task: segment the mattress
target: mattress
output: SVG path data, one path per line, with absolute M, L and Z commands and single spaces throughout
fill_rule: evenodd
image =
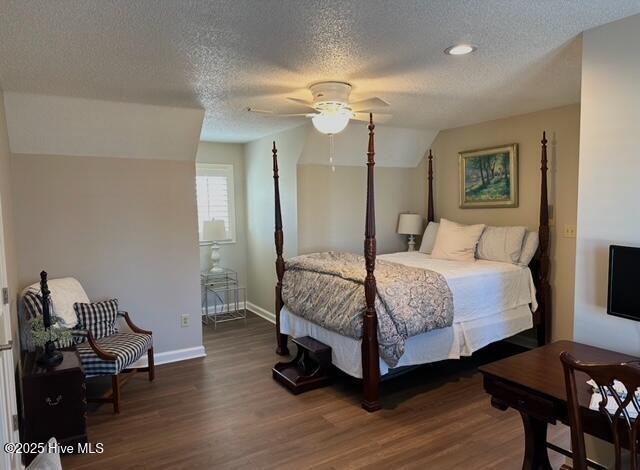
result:
M 435 259 L 429 255 L 418 252 L 402 252 L 378 256 L 379 259 L 394 262 L 413 267 L 433 270 L 443 275 L 447 281 L 453 295 L 454 307 L 454 322 L 462 322 L 491 315 L 521 306 L 530 304 L 533 311 L 537 309 L 535 297 L 535 288 L 529 268 L 508 263 L 482 260 L 477 260 L 472 262 Z
M 408 338 L 405 344 L 405 352 L 398 363 L 397 367 L 423 364 L 467 356 L 489 344 L 507 338 L 532 327 L 532 316 L 530 308 L 526 304 L 512 309 L 460 322 L 456 322 L 450 327 L 434 330 Z M 293 337 L 310 336 L 332 347 L 332 364 L 355 378 L 362 378 L 361 349 L 361 340 L 344 336 L 315 324 L 293 314 L 283 307 L 280 314 L 280 331 Z M 383 375 L 389 372 L 389 367 L 384 360 L 380 359 L 380 373 Z

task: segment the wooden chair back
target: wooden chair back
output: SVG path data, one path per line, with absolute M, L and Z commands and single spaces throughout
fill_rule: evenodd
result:
M 609 364 L 586 363 L 576 359 L 567 352 L 562 352 L 560 356 L 564 370 L 571 435 L 573 458 L 573 469 L 578 470 L 587 470 L 587 460 L 582 422 L 575 371 L 580 371 L 588 375 L 596 384 L 603 399 L 599 402 L 599 411 L 606 416 L 610 426 L 615 450 L 615 470 L 625 469 L 640 470 L 638 458 L 638 429 L 640 422 L 629 410 L 635 410 L 635 416 L 640 415 L 640 404 L 634 393 L 640 388 L 640 362 Z M 621 382 L 629 393 L 625 395 L 617 392 L 614 387 L 614 380 Z M 623 459 L 623 447 L 628 455 L 628 461 Z

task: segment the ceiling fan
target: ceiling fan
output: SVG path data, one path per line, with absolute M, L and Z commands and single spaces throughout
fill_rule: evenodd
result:
M 309 112 L 297 113 L 278 113 L 266 110 L 256 109 L 251 107 L 247 108 L 248 111 L 267 115 L 287 117 L 300 117 L 311 118 L 314 127 L 323 134 L 334 135 L 345 129 L 350 120 L 369 121 L 369 113 L 376 112 L 377 119 L 384 119 L 392 116 L 388 114 L 378 114 L 377 111 L 389 107 L 388 103 L 379 98 L 375 97 L 355 102 L 348 102 L 352 87 L 348 82 L 324 81 L 310 85 L 309 89 L 313 97 L 312 102 L 292 97 L 287 98 L 298 105 L 308 108 Z

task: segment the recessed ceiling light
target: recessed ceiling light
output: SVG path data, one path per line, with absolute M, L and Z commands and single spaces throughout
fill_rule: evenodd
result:
M 444 52 L 448 55 L 452 55 L 456 56 L 461 55 L 465 55 L 475 51 L 477 48 L 476 46 L 467 44 L 459 44 L 447 48 Z

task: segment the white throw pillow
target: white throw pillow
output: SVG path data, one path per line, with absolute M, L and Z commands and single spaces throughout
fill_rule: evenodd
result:
M 56 450 L 58 445 L 55 437 L 52 437 L 46 444 L 45 450 L 37 455 L 27 468 L 27 470 L 62 470 L 60 455 Z
M 428 224 L 424 232 L 419 250 L 421 253 L 431 254 L 434 246 L 440 224 L 432 221 L 428 223 Z
M 523 242 L 527 229 L 521 226 L 501 227 L 497 227 L 487 226 L 479 240 L 477 247 L 477 258 L 485 260 L 503 262 L 515 264 L 518 263 L 522 252 Z
M 539 235 L 537 231 L 527 231 L 524 238 L 523 245 L 521 253 L 518 264 L 525 266 L 528 266 L 537 251 L 539 244 Z
M 485 224 L 469 225 L 460 224 L 441 218 L 440 225 L 432 253 L 433 258 L 463 261 L 475 261 L 475 254 L 477 243 L 485 228 Z
M 48 280 L 48 286 L 51 293 L 51 303 L 53 307 L 53 312 L 58 319 L 60 324 L 66 328 L 74 328 L 78 323 L 78 318 L 74 308 L 74 303 L 91 303 L 79 281 L 74 278 L 68 277 Z M 28 289 L 36 292 L 40 292 L 40 283 L 36 283 L 28 287 Z

